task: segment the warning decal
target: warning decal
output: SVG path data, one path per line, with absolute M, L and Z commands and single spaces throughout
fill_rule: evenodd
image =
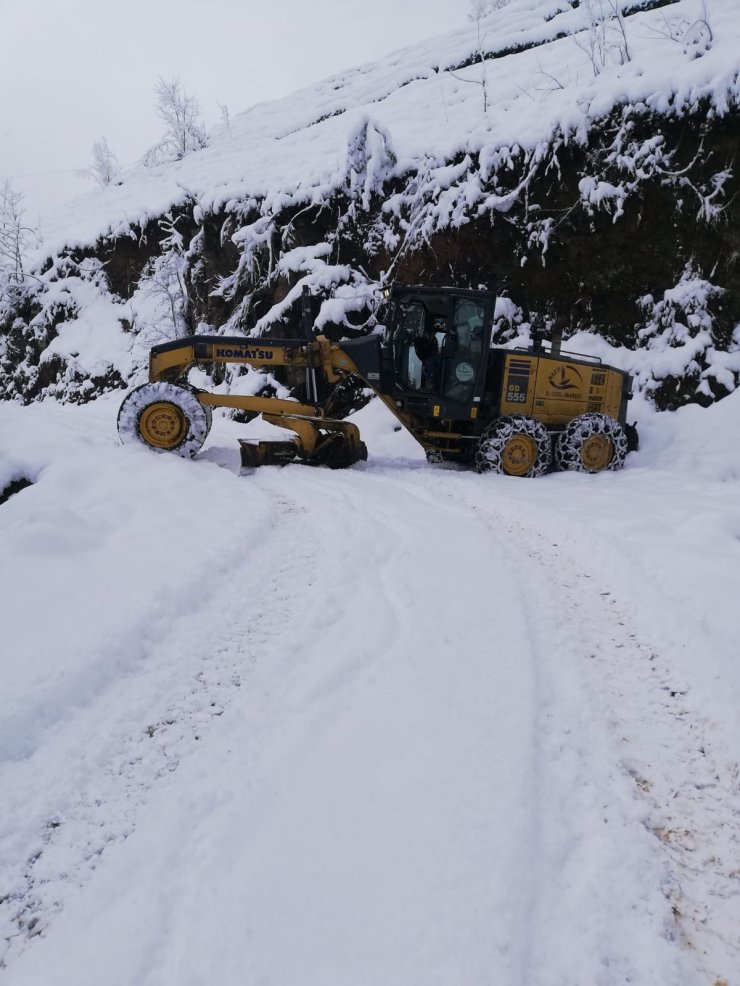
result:
M 524 359 L 510 358 L 508 364 L 508 373 L 505 398 L 507 402 L 525 404 L 527 400 L 531 370 L 531 361 Z

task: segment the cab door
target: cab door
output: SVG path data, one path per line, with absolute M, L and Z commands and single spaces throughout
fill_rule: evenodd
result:
M 448 333 L 442 348 L 442 379 L 441 396 L 445 403 L 452 403 L 466 408 L 473 403 L 478 390 L 478 383 L 481 378 L 485 354 L 487 357 L 488 341 L 485 326 L 486 308 L 483 302 L 465 297 L 455 299 L 449 320 Z
M 399 288 L 389 327 L 393 368 L 393 390 L 402 407 L 418 417 L 448 420 L 468 420 L 476 418 L 485 383 L 495 296 L 489 292 L 458 291 L 449 289 L 413 288 Z

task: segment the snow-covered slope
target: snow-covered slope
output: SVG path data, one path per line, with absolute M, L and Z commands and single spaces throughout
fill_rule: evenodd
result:
M 634 0 L 616 0 L 624 8 L 629 61 L 620 66 L 622 40 L 590 28 L 589 3 L 573 4 L 567 0 L 516 0 L 510 5 L 457 32 L 395 53 L 382 61 L 354 69 L 278 101 L 261 104 L 233 118 L 230 134 L 222 130 L 211 146 L 176 163 L 154 168 L 139 167 L 124 174 L 122 185 L 91 193 L 48 216 L 44 223 L 44 254 L 55 254 L 65 245 L 87 245 L 108 232 L 118 233 L 164 214 L 170 207 L 194 197 L 203 210 L 215 210 L 228 202 L 261 199 L 272 210 L 292 199 L 302 202 L 340 188 L 346 179 L 348 142 L 368 118 L 388 137 L 398 175 L 415 168 L 424 158 L 446 163 L 465 153 L 480 155 L 485 163 L 517 146 L 533 149 L 556 129 L 582 140 L 592 122 L 621 103 L 642 104 L 653 110 L 681 112 L 705 99 L 721 112 L 737 100 L 740 38 L 736 0 L 675 0 L 650 11 Z M 595 76 L 592 46 L 606 68 Z M 481 80 L 485 79 L 487 96 L 484 112 Z M 697 25 L 706 21 L 710 39 Z M 515 58 L 500 56 L 519 51 Z

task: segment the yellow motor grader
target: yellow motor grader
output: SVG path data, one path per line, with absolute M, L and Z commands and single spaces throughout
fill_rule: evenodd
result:
M 556 342 L 547 351 L 539 338 L 527 349 L 491 348 L 495 293 L 453 288 L 397 286 L 392 289 L 385 332 L 338 343 L 313 333 L 310 297 L 303 297 L 306 340 L 196 335 L 153 347 L 150 353 L 149 382 L 132 390 L 124 399 L 118 415 L 118 431 L 123 442 L 139 441 L 154 449 L 192 457 L 202 447 L 210 429 L 212 407 L 239 409 L 295 433 L 290 441 L 240 441 L 242 464 L 245 468 L 298 461 L 342 469 L 368 457 L 355 423 L 326 417 L 318 396 L 318 379 L 334 385 L 354 374 L 363 380 L 423 447 L 430 461 L 449 461 L 517 476 L 539 476 L 552 467 L 593 473 L 620 468 L 637 440 L 634 428 L 626 424 L 626 406 L 631 395 L 629 375 L 594 358 L 562 352 Z M 188 385 L 188 373 L 194 366 L 210 371 L 230 362 L 259 368 L 290 367 L 306 371 L 306 400 L 210 393 Z

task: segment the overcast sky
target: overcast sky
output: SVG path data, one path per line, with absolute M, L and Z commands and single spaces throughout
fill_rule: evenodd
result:
M 158 78 L 180 78 L 187 91 L 198 98 L 207 126 L 220 121 L 219 103 L 228 107 L 232 116 L 254 103 L 282 95 L 348 67 L 377 58 L 397 48 L 465 24 L 469 0 L 0 0 L 2 43 L 0 58 L 0 179 L 11 177 L 15 187 L 25 191 L 27 210 L 43 209 L 50 201 L 86 190 L 74 173 L 91 165 L 91 144 L 104 135 L 123 166 L 134 164 L 161 133 L 152 89 Z

